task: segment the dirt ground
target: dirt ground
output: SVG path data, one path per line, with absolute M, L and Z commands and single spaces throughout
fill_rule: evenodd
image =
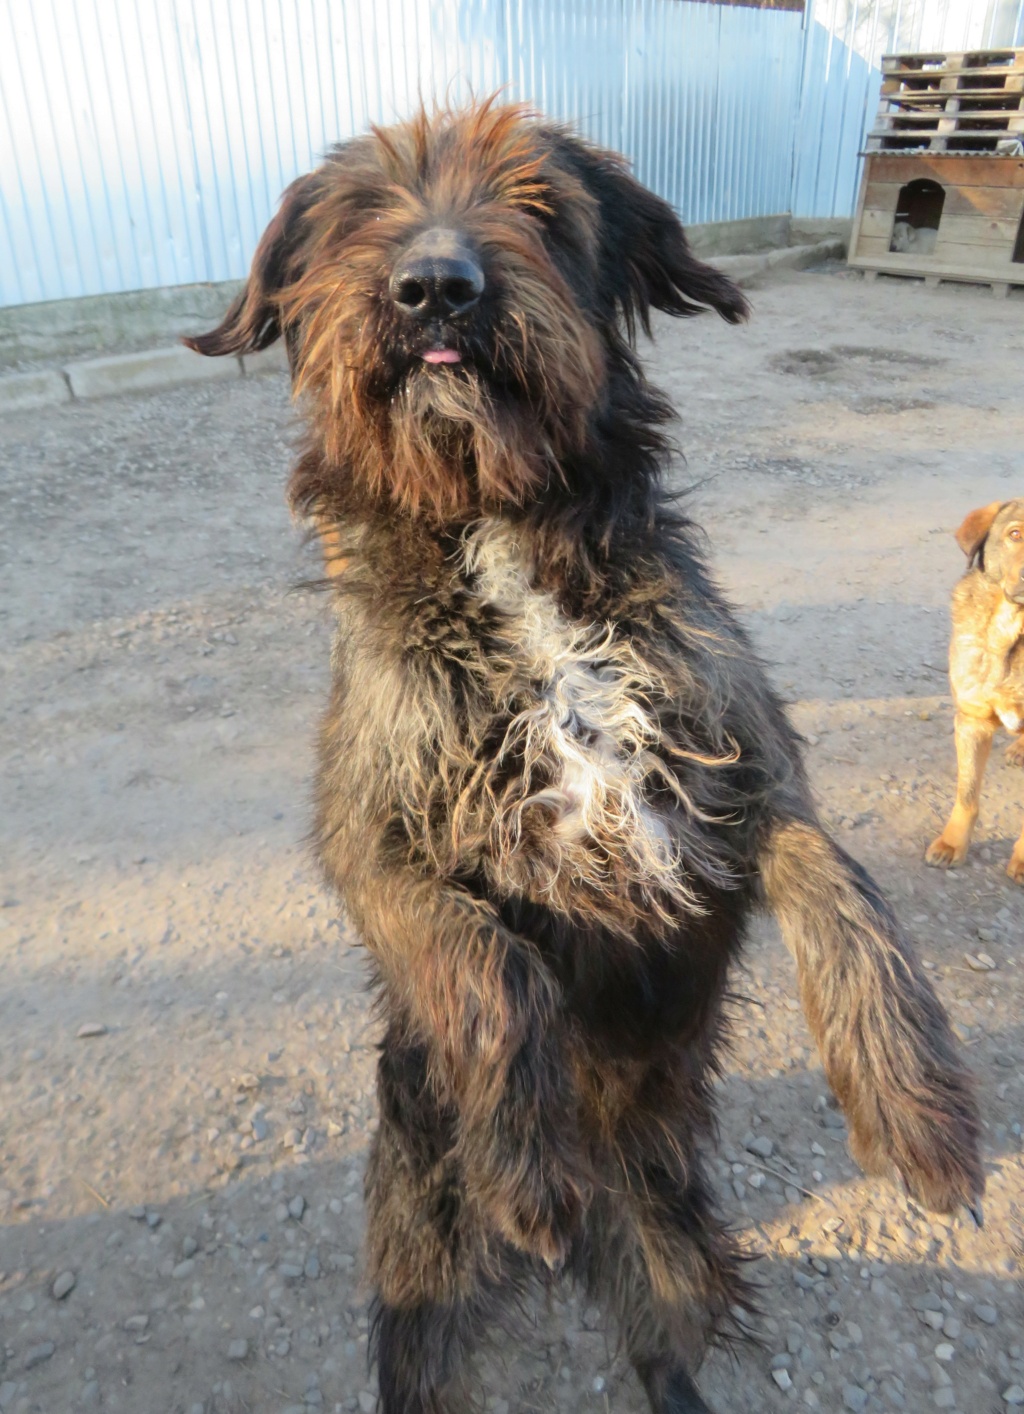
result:
M 374 1039 L 360 950 L 310 866 L 306 845 L 312 735 L 326 686 L 330 628 L 323 598 L 293 587 L 314 569 L 285 513 L 283 491 L 293 426 L 283 375 L 9 416 L 0 428 L 0 662 L 3 672 L 0 897 L 0 1411 L 105 1411 L 192 1414 L 374 1409 L 360 1278 L 361 1178 L 374 1117 Z M 793 972 L 773 926 L 753 936 L 721 1093 L 720 1203 L 762 1256 L 763 1348 L 710 1357 L 701 1381 L 721 1414 L 792 1408 L 993 1413 L 1024 1403 L 1023 895 L 1003 873 L 1024 807 L 1024 780 L 993 753 L 976 847 L 966 868 L 945 876 L 921 863 L 951 801 L 954 759 L 945 665 L 948 594 L 964 563 L 950 534 L 971 507 L 1024 492 L 1024 300 L 993 301 L 987 290 L 862 280 L 838 268 L 782 277 L 754 292 L 755 319 L 739 332 L 709 318 L 659 329 L 651 366 L 678 403 L 694 514 L 707 528 L 713 560 L 805 734 L 821 810 L 840 840 L 876 873 L 914 935 L 982 1085 L 988 1182 L 985 1230 L 921 1212 L 890 1183 L 863 1179 L 851 1162 L 796 1000 Z M 602 1321 L 567 1292 L 533 1308 L 527 1341 L 501 1344 L 482 1369 L 488 1411 L 639 1412 L 642 1398 Z

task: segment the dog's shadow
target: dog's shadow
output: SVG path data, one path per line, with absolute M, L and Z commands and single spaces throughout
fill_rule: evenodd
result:
M 174 1369 L 165 1407 L 216 1414 L 275 1409 L 372 1410 L 375 1384 L 368 1367 L 368 1294 L 361 1283 L 362 1177 L 367 1152 L 364 1119 L 354 1119 L 347 1133 L 314 1142 L 292 1167 L 255 1145 L 226 1180 L 175 1196 L 145 1212 L 112 1205 L 61 1222 L 40 1224 L 27 1208 L 0 1226 L 0 1306 L 7 1318 L 0 1379 L 28 1383 L 40 1409 L 66 1403 L 86 1378 L 128 1411 L 153 1409 L 149 1369 Z M 701 1374 L 702 1390 L 717 1412 L 787 1407 L 798 1396 L 811 1408 L 840 1409 L 849 1385 L 885 1407 L 930 1408 L 932 1384 L 948 1370 L 952 1389 L 976 1392 L 954 1407 L 976 1407 L 977 1395 L 1021 1380 L 1021 1293 L 1018 1285 L 1024 1230 L 1002 1172 L 1019 1172 L 1019 1148 L 987 1154 L 993 1212 L 983 1233 L 966 1218 L 937 1219 L 903 1197 L 891 1181 L 862 1177 L 846 1153 L 842 1123 L 828 1104 L 820 1070 L 800 1063 L 780 1074 L 758 1073 L 737 1055 L 720 1081 L 721 1142 L 711 1161 L 722 1208 L 758 1257 L 749 1267 L 762 1311 L 753 1329 L 760 1342 L 711 1353 Z M 647 1406 L 607 1317 L 562 1283 L 531 1293 L 508 1330 L 493 1336 L 476 1363 L 490 1414 L 551 1410 L 641 1414 Z M 40 1269 L 39 1251 L 65 1253 L 78 1284 L 67 1301 L 54 1301 L 48 1292 L 56 1271 Z M 776 1047 L 784 1030 L 773 1001 L 767 1017 L 755 1003 L 737 1007 L 740 1031 L 769 1023 Z M 45 1339 L 56 1346 L 52 1358 L 29 1372 L 24 1368 Z M 1020 1046 L 1017 1032 L 988 1042 L 1003 1054 Z M 783 1007 L 797 1043 L 803 1018 Z M 933 1353 L 943 1341 L 954 1354 L 946 1364 Z M 986 1082 L 987 1057 L 974 1057 Z

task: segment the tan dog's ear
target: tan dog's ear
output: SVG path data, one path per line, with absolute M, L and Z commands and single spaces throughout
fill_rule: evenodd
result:
M 955 534 L 956 541 L 967 557 L 971 559 L 978 553 L 998 513 L 1005 503 L 997 501 L 969 513 Z

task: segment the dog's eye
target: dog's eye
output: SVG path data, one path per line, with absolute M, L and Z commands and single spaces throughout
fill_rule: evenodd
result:
M 1008 538 L 1013 541 L 1020 541 L 1022 538 L 1022 533 L 1020 529 L 1015 527 L 1008 532 Z

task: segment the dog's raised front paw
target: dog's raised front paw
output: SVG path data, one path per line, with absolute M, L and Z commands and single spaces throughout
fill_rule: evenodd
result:
M 855 1118 L 850 1127 L 850 1150 L 867 1172 L 877 1171 L 886 1161 L 897 1170 L 909 1195 L 930 1211 L 953 1214 L 962 1207 L 978 1209 L 986 1185 L 978 1145 L 978 1124 L 974 1098 L 965 1077 L 947 1074 L 933 1094 L 908 1097 L 897 1107 L 888 1105 L 879 1130 L 862 1127 Z
M 1007 867 L 1007 873 L 1011 880 L 1018 884 L 1024 884 L 1024 848 L 1015 848 Z

